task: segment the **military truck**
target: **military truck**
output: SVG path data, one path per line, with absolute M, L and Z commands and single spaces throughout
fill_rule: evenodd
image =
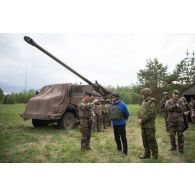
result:
M 29 37 L 25 36 L 24 39 L 30 45 L 34 46 L 53 59 L 85 81 L 89 85 L 81 85 L 68 83 L 64 84 L 57 84 L 44 86 L 37 95 L 36 95 L 29 100 L 26 106 L 24 113 L 20 115 L 25 121 L 31 119 L 34 127 L 42 127 L 47 125 L 52 122 L 57 122 L 57 127 L 65 129 L 72 129 L 74 126 L 78 118 L 78 104 L 81 100 L 83 96 L 86 91 L 91 93 L 95 96 L 100 98 L 101 97 L 108 97 L 112 93 L 100 85 L 97 81 L 93 83 L 84 77 L 74 70 L 57 58 L 37 44 L 34 40 Z

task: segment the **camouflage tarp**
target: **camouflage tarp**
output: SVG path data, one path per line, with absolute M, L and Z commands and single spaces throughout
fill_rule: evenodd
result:
M 71 84 L 57 84 L 53 85 L 49 85 L 45 86 L 41 89 L 39 94 L 30 99 L 27 105 L 26 106 L 25 112 L 21 115 L 25 120 L 30 119 L 47 119 L 45 120 L 52 119 L 59 119 L 62 115 L 67 107 L 68 104 L 70 100 L 70 94 Z

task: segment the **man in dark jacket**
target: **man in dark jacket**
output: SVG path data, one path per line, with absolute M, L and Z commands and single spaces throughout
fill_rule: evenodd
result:
M 157 159 L 158 157 L 158 147 L 157 142 L 155 136 L 155 122 L 156 114 L 157 100 L 151 97 L 152 93 L 151 89 L 147 88 L 145 88 L 141 90 L 141 96 L 143 100 L 143 102 L 139 112 L 139 118 L 138 116 L 139 123 L 141 127 L 142 133 L 142 138 L 144 149 L 144 155 L 139 157 L 142 159 L 150 158 L 151 152 L 152 154 L 153 159 Z
M 122 151 L 125 155 L 128 155 L 128 148 L 126 134 L 126 122 L 129 116 L 129 112 L 127 107 L 125 103 L 121 100 L 119 95 L 117 93 L 113 93 L 111 97 L 112 99 L 112 104 L 109 110 L 109 114 L 110 118 L 112 121 L 114 131 L 114 135 L 118 151 Z

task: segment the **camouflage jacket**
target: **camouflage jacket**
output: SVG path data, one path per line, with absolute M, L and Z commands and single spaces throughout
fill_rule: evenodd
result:
M 92 110 L 92 104 L 90 103 L 85 103 L 83 100 L 78 104 L 79 118 L 91 119 L 92 117 L 92 113 L 93 115 Z
M 168 122 L 173 123 L 184 122 L 184 116 L 183 118 L 184 111 L 185 109 L 182 101 L 181 100 L 177 100 L 171 99 L 166 102 L 165 108 L 168 113 L 168 119 L 167 117 Z
M 155 128 L 156 109 L 157 107 L 157 100 L 153 98 L 149 97 L 148 98 L 144 100 L 140 109 L 139 114 L 139 119 L 143 120 L 142 121 L 141 127 L 144 128 Z
M 105 104 L 106 107 L 109 111 L 109 109 L 111 106 L 111 104 L 107 104 L 109 103 Z
M 102 104 L 102 109 L 101 107 L 102 114 L 108 114 L 108 109 L 105 104 Z
M 188 105 L 188 106 L 190 110 L 195 109 L 195 100 L 191 101 L 190 102 Z
M 160 108 L 162 112 L 166 112 L 165 105 L 167 100 L 169 100 L 169 98 L 170 97 L 166 96 L 161 100 L 160 104 Z
M 99 115 L 100 117 L 101 113 L 101 105 L 100 104 L 98 105 L 99 104 L 94 104 L 93 106 L 93 110 L 95 115 Z

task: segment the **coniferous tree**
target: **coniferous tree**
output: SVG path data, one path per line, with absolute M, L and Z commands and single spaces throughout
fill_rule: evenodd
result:
M 137 77 L 140 83 L 143 87 L 146 87 L 151 88 L 155 97 L 159 100 L 161 96 L 161 88 L 165 86 L 166 84 L 166 79 L 168 75 L 167 72 L 167 66 L 165 66 L 161 63 L 159 62 L 157 58 L 152 59 L 154 60 L 148 59 L 146 65 L 146 69 L 142 69 L 138 71 Z
M 186 85 L 193 84 L 195 81 L 195 57 L 194 59 L 195 54 L 193 51 L 192 56 L 192 57 L 189 56 L 189 52 L 187 50 L 186 56 L 187 57 L 182 60 L 181 61 L 181 62 L 177 64 L 175 70 L 174 69 L 174 74 L 177 78 L 178 83 L 183 84 L 181 85 Z

